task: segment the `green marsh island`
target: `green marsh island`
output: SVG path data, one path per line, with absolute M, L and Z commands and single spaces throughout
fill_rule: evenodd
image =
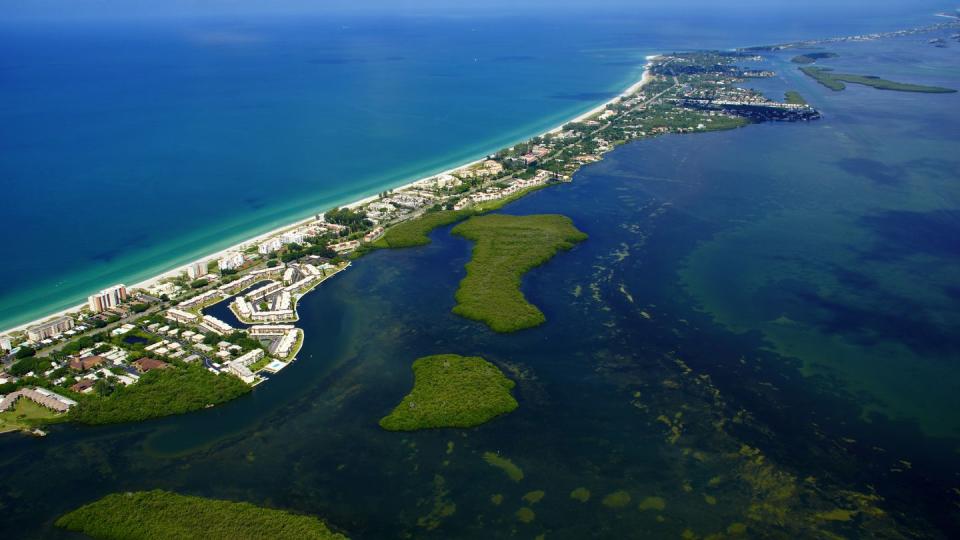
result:
M 835 91 L 843 91 L 846 87 L 846 83 L 865 85 L 881 90 L 924 93 L 953 93 L 957 90 L 942 87 L 918 85 L 891 81 L 874 76 L 840 73 L 831 69 L 812 66 L 799 67 L 803 73 L 812 78 L 824 86 Z
M 785 93 L 785 102 L 789 104 L 802 105 L 807 105 L 807 101 L 802 96 L 799 92 L 790 90 Z
M 479 357 L 464 357 L 452 354 L 445 354 L 420 358 L 413 363 L 414 388 L 394 409 L 391 413 L 380 421 L 380 427 L 392 431 L 407 431 L 436 428 L 466 428 L 483 424 L 502 414 L 509 413 L 517 408 L 518 404 L 510 392 L 516 383 L 508 378 L 494 365 Z
M 288 539 L 347 540 L 345 536 L 330 530 L 324 522 L 314 517 L 294 514 L 286 511 L 260 507 L 247 503 L 187 496 L 161 490 L 139 492 L 115 493 L 63 515 L 56 522 L 57 526 L 97 539 L 187 539 L 203 537 L 238 540 L 268 538 L 282 540 Z
M 538 308 L 527 301 L 520 289 L 522 275 L 528 271 L 547 262 L 561 250 L 568 250 L 587 238 L 586 234 L 576 228 L 568 217 L 557 215 L 514 216 L 495 214 L 481 217 L 475 217 L 453 228 L 452 232 L 474 242 L 471 262 L 466 265 L 467 275 L 461 282 L 456 295 L 457 305 L 452 309 L 456 314 L 485 323 L 496 332 L 511 332 L 541 325 L 546 317 Z
M 796 56 L 790 61 L 797 64 L 810 64 L 814 63 L 818 60 L 839 57 L 839 54 L 830 52 L 813 52 Z
M 498 209 L 534 191 L 547 187 L 547 185 L 540 185 L 523 189 L 506 198 L 482 202 L 466 209 L 456 210 L 442 210 L 428 211 L 417 218 L 402 222 L 389 228 L 383 236 L 370 245 L 370 249 L 393 249 L 413 247 L 426 245 L 430 243 L 429 235 L 434 229 L 462 221 L 474 216 L 481 215 Z M 357 255 L 361 255 L 367 250 L 360 250 Z

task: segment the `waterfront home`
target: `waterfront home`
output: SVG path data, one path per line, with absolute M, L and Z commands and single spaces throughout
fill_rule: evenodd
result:
M 196 322 L 199 316 L 193 313 L 174 308 L 168 310 L 165 316 L 166 319 L 176 322 L 187 323 L 192 323 Z
M 378 226 L 363 237 L 364 242 L 371 242 L 377 239 L 384 234 L 384 229 L 382 226 Z
M 22 388 L 4 397 L 0 402 L 0 413 L 13 407 L 20 398 L 26 398 L 40 405 L 57 412 L 66 412 L 78 402 L 42 388 Z
M 356 240 L 352 240 L 330 245 L 328 247 L 338 253 L 343 253 L 351 251 L 360 245 L 360 242 Z

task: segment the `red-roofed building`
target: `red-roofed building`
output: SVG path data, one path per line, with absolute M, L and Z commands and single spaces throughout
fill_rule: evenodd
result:
M 142 358 L 132 362 L 132 363 L 139 373 L 145 373 L 154 369 L 166 369 L 171 366 L 167 363 L 160 360 L 149 358 Z
M 95 382 L 94 380 L 88 379 L 82 379 L 70 387 L 71 390 L 78 393 L 87 393 L 92 392 Z
M 106 362 L 106 359 L 100 356 L 93 355 L 95 356 L 89 356 L 82 358 L 75 358 L 70 360 L 69 365 L 71 369 L 79 371 L 85 371 L 98 366 Z

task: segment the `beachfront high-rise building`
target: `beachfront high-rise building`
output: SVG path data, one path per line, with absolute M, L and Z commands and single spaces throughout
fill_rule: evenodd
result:
M 190 264 L 187 268 L 187 272 L 188 276 L 191 280 L 195 280 L 199 278 L 208 274 L 208 265 L 204 262 L 197 262 Z
M 91 311 L 95 313 L 99 313 L 106 310 L 120 305 L 127 297 L 127 292 L 124 284 L 118 284 L 88 297 L 88 305 Z
M 243 265 L 244 261 L 243 255 L 238 252 L 228 252 L 218 260 L 218 267 L 220 271 L 228 270 L 234 270 Z
M 74 320 L 68 316 L 62 316 L 52 320 L 27 328 L 27 336 L 30 341 L 37 342 L 50 338 L 56 337 L 70 330 L 74 327 Z
M 284 244 L 304 244 L 304 233 L 298 230 L 284 232 L 281 239 Z
M 277 251 L 283 247 L 283 243 L 279 237 L 274 237 L 259 244 L 258 248 L 258 252 L 262 255 L 266 255 Z
M 4 336 L 0 338 L 0 350 L 5 351 L 12 351 L 12 342 L 10 336 Z

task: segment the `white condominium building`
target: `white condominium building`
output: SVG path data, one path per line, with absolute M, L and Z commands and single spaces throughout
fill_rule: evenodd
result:
M 243 265 L 244 261 L 243 255 L 238 252 L 229 252 L 218 260 L 218 267 L 221 271 L 228 270 L 234 270 Z
M 282 248 L 284 241 L 283 243 L 279 237 L 275 237 L 262 242 L 258 247 L 258 252 L 262 255 L 266 255 L 277 251 Z
M 56 337 L 69 330 L 74 327 L 74 322 L 72 318 L 68 316 L 62 316 L 47 322 L 31 327 L 27 329 L 27 336 L 30 341 L 37 342 L 47 339 Z
M 108 309 L 113 308 L 121 304 L 127 297 L 127 292 L 124 285 L 120 284 L 103 290 L 98 293 L 88 297 L 88 307 L 95 313 L 99 313 Z
M 303 232 L 298 230 L 293 231 L 289 231 L 285 233 L 281 236 L 281 239 L 284 244 L 304 244 L 304 236 Z

